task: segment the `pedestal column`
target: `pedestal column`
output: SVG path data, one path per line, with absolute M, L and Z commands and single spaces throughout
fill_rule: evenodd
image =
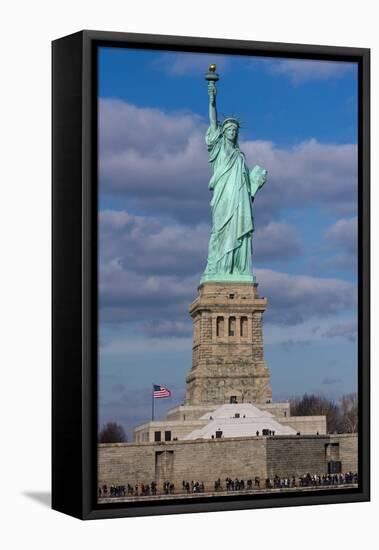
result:
M 258 296 L 256 283 L 208 283 L 200 284 L 198 296 L 189 307 L 190 314 L 194 321 L 193 361 L 192 368 L 187 377 L 186 405 L 212 404 L 217 405 L 233 401 L 263 403 L 270 401 L 272 397 L 270 385 L 270 374 L 264 359 L 263 336 L 263 314 L 267 306 L 267 300 Z

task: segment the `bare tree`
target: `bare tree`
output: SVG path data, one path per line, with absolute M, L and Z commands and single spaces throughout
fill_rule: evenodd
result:
M 358 399 L 356 393 L 350 393 L 342 396 L 340 404 L 341 412 L 342 419 L 343 431 L 347 433 L 356 433 L 358 430 Z
M 99 443 L 111 443 L 126 442 L 127 438 L 123 427 L 115 422 L 110 422 L 105 424 L 99 434 L 98 439 Z
M 326 415 L 327 431 L 329 433 L 339 432 L 343 431 L 341 423 L 341 417 L 339 405 L 333 401 L 321 396 L 313 394 L 304 394 L 301 398 L 297 397 L 290 400 L 290 405 L 291 415 L 296 416 L 313 416 Z

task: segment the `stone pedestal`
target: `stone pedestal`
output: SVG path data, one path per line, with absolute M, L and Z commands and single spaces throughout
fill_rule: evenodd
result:
M 270 374 L 264 360 L 262 317 L 267 305 L 267 300 L 258 296 L 256 283 L 230 283 L 209 282 L 199 285 L 199 295 L 189 307 L 189 311 L 194 323 L 193 352 L 193 366 L 187 377 L 186 405 L 215 405 L 237 402 L 265 403 L 271 401 L 272 395 L 270 384 Z

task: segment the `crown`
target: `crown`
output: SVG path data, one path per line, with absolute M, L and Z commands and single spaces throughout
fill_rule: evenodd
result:
M 228 116 L 224 117 L 224 119 L 221 124 L 222 128 L 223 128 L 228 124 L 234 124 L 239 128 L 243 127 L 244 125 L 242 121 L 237 117 L 233 115 L 234 116 Z

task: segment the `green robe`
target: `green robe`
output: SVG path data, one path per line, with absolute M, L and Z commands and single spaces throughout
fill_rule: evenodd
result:
M 209 127 L 206 136 L 206 141 L 209 153 L 209 160 L 213 169 L 213 174 L 209 183 L 209 189 L 213 191 L 213 197 L 211 202 L 212 220 L 212 227 L 209 245 L 207 266 L 200 282 L 213 281 L 242 281 L 251 282 L 255 281 L 252 272 L 252 236 L 254 229 L 252 209 L 252 200 L 258 190 L 265 182 L 267 171 L 257 166 L 250 172 L 246 164 L 245 156 L 237 146 L 228 153 L 225 148 L 225 141 L 220 125 L 215 129 Z

